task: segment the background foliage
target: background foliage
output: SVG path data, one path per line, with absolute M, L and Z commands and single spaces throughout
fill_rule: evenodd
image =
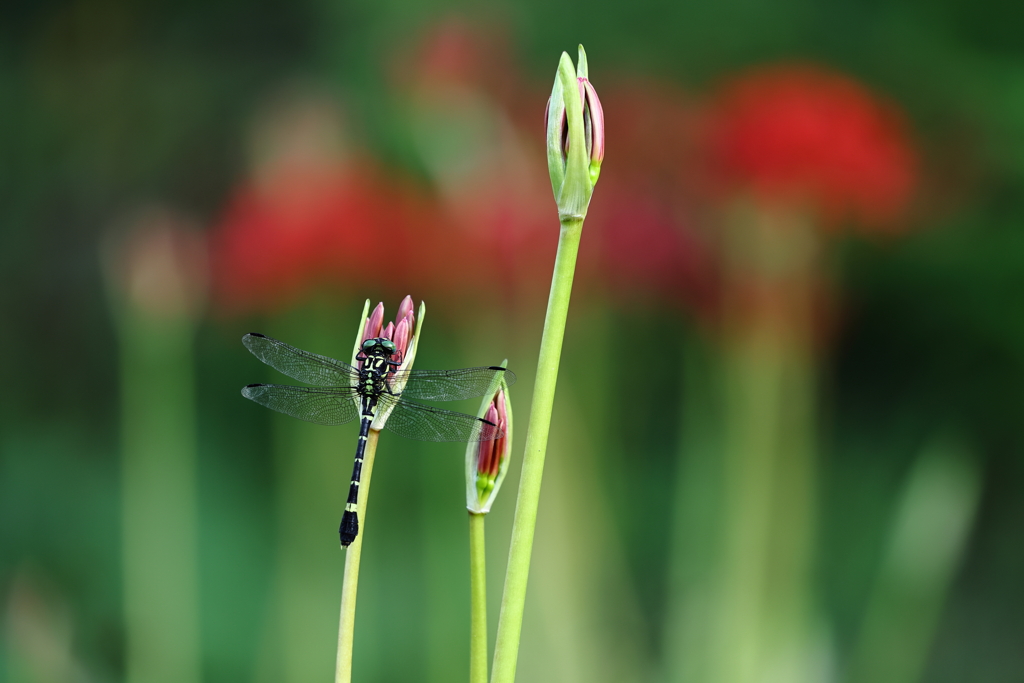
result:
M 100 246 L 106 235 L 151 227 L 154 206 L 171 226 L 196 226 L 211 237 L 208 300 L 193 335 L 195 389 L 201 666 L 204 681 L 312 679 L 331 672 L 342 559 L 334 540 L 354 444 L 354 431 L 286 424 L 237 396 L 242 384 L 273 379 L 237 342 L 251 328 L 327 355 L 345 358 L 363 299 L 384 300 L 391 313 L 406 292 L 429 303 L 418 368 L 460 367 L 511 359 L 518 413 L 525 417 L 557 226 L 543 162 L 541 114 L 558 54 L 584 41 L 608 123 L 608 154 L 585 233 L 555 416 L 520 663 L 522 681 L 685 680 L 673 658 L 687 648 L 672 615 L 703 570 L 694 564 L 725 513 L 712 489 L 686 489 L 686 462 L 714 467 L 721 426 L 715 378 L 724 356 L 717 315 L 716 213 L 731 200 L 714 183 L 702 145 L 721 86 L 766 63 L 814 63 L 847 75 L 903 113 L 907 143 L 917 154 L 917 190 L 898 228 L 883 234 L 845 232 L 827 237 L 824 332 L 807 361 L 816 367 L 814 560 L 805 588 L 814 598 L 820 680 L 853 680 L 874 609 L 936 614 L 934 625 L 906 627 L 923 637 L 923 669 L 900 661 L 914 647 L 895 639 L 891 680 L 1019 682 L 1024 666 L 1021 431 L 1024 361 L 1024 46 L 1017 35 L 1024 11 L 1013 3 L 938 1 L 652 3 L 630 12 L 612 3 L 509 3 L 147 2 L 81 0 L 13 4 L 0 21 L 0 293 L 3 316 L 0 429 L 0 675 L 11 681 L 124 680 L 126 624 L 122 613 L 120 388 L 125 339 L 117 334 L 117 285 L 105 285 Z M 468 598 L 461 450 L 384 438 L 375 470 L 372 528 L 366 539 L 356 650 L 356 679 L 450 681 L 465 677 Z M 919 455 L 937 444 L 953 444 L 960 479 L 980 482 L 967 540 L 950 558 L 950 582 L 920 599 L 882 588 L 887 544 Z M 497 601 L 518 472 L 515 463 L 488 530 L 492 598 Z M 652 349 L 651 371 L 632 377 L 628 361 L 637 348 Z M 158 410 L 164 385 L 151 384 Z M 696 537 L 679 530 L 697 519 Z

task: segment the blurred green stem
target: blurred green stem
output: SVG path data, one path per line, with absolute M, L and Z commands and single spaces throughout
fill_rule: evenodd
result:
M 666 680 L 675 683 L 705 683 L 713 666 L 709 656 L 713 633 L 709 626 L 719 616 L 711 597 L 721 565 L 722 519 L 722 434 L 720 358 L 702 337 L 698 328 L 684 329 L 681 340 L 680 416 L 678 420 L 678 461 L 673 500 L 675 511 L 672 530 L 667 580 L 668 592 L 665 631 Z
M 350 683 L 351 679 L 354 627 L 359 568 L 361 556 L 361 547 L 365 534 L 370 484 L 379 431 L 371 429 L 366 443 L 359 493 L 358 506 L 360 525 L 360 532 L 354 541 L 347 547 L 340 614 L 335 683 Z
M 848 683 L 915 683 L 922 680 L 944 603 L 956 571 L 963 558 L 980 497 L 980 474 L 971 453 L 960 443 L 947 437 L 931 442 L 920 455 L 911 472 L 895 513 L 891 530 L 878 575 L 869 598 L 859 641 L 851 659 Z
M 496 639 L 492 678 L 492 683 L 510 683 L 514 681 L 528 578 L 544 464 L 559 364 L 577 255 L 583 224 L 582 218 L 563 217 L 547 311 L 542 336 L 524 455 L 523 467 L 512 531 L 512 538 Z
M 470 572 L 471 604 L 470 641 L 470 683 L 487 683 L 487 629 L 486 606 L 486 569 L 485 546 L 485 515 L 469 512 Z
M 121 372 L 122 430 L 122 504 L 124 603 L 127 636 L 126 679 L 129 683 L 195 683 L 200 680 L 199 649 L 199 614 L 197 552 L 197 519 L 195 407 L 191 322 L 181 319 L 158 319 L 128 305 L 119 319 Z
M 819 237 L 809 219 L 798 211 L 737 203 L 724 230 L 724 313 L 725 327 L 723 415 L 724 432 L 722 558 L 708 681 L 715 683 L 751 683 L 764 680 L 807 681 L 811 676 L 811 574 L 815 508 L 816 361 L 814 352 L 815 296 L 820 279 Z

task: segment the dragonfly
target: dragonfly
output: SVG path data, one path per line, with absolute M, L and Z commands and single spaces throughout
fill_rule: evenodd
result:
M 497 385 L 501 372 L 508 386 L 517 379 L 511 371 L 497 366 L 442 370 L 399 370 L 403 358 L 392 340 L 382 337 L 363 340 L 356 357 L 360 367 L 303 350 L 259 333 L 249 333 L 242 337 L 243 344 L 261 361 L 288 376 L 312 386 L 298 386 L 271 384 L 249 384 L 241 390 L 243 396 L 271 409 L 316 424 L 337 426 L 360 418 L 360 427 L 348 497 L 339 528 L 341 547 L 348 547 L 358 535 L 358 493 L 366 444 L 371 426 L 377 416 L 385 417 L 384 428 L 406 438 L 437 442 L 466 442 L 495 440 L 505 435 L 499 427 L 486 419 L 426 405 L 411 400 L 450 401 L 481 396 Z

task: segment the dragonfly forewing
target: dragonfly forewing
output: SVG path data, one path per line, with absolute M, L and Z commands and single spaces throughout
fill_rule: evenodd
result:
M 302 350 L 280 341 L 257 333 L 250 333 L 243 336 L 242 342 L 256 357 L 264 363 L 293 378 L 311 385 L 323 387 L 346 387 L 358 383 L 359 371 L 348 364 L 337 360 Z
M 356 394 L 355 387 L 302 387 L 268 384 L 253 384 L 242 388 L 242 395 L 266 407 L 305 421 L 330 426 L 345 424 L 357 418 L 360 413 L 353 398 Z
M 511 386 L 516 380 L 514 373 L 501 367 L 477 367 L 449 370 L 411 370 L 394 373 L 389 383 L 393 386 L 405 385 L 401 393 L 404 398 L 437 401 L 454 401 L 483 395 L 500 381 L 499 373 L 503 373 L 507 385 Z

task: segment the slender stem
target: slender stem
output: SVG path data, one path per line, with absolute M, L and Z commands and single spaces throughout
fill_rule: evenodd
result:
M 971 453 L 960 443 L 943 436 L 927 445 L 914 463 L 891 521 L 891 527 L 876 578 L 869 594 L 860 633 L 848 667 L 846 680 L 852 683 L 908 683 L 921 680 L 935 643 L 936 633 L 952 580 L 964 555 L 979 500 L 979 472 Z
M 562 224 L 541 344 L 525 448 L 523 467 L 512 531 L 512 538 L 496 639 L 492 679 L 492 683 L 510 683 L 514 680 L 522 623 L 528 575 L 535 529 L 545 457 L 559 364 L 578 249 L 583 223 L 582 218 L 565 217 Z
M 487 655 L 486 579 L 485 538 L 485 515 L 469 512 L 470 572 L 471 608 L 470 637 L 470 683 L 487 683 L 488 670 Z
M 341 601 L 335 683 L 350 683 L 351 679 L 354 627 L 359 568 L 361 556 L 361 547 L 365 535 L 371 477 L 379 431 L 370 429 L 364 453 L 359 490 L 358 508 L 360 532 L 356 538 L 347 548 Z

